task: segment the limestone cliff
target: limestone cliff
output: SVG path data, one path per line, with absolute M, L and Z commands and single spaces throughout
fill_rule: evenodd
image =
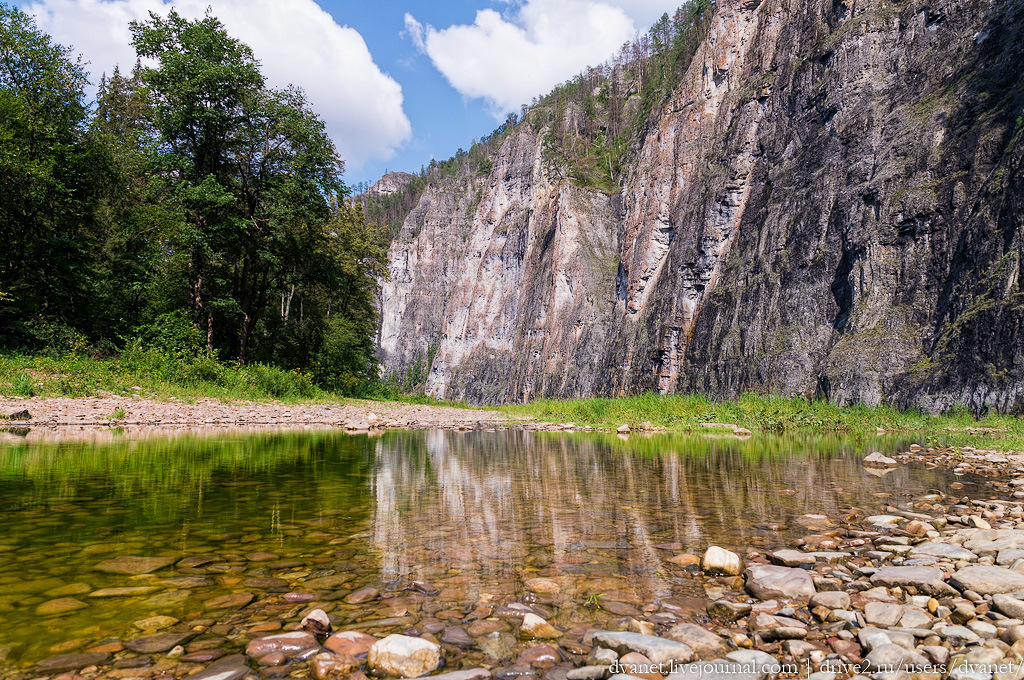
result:
M 380 350 L 387 371 L 402 374 L 422 365 L 428 394 L 478 403 L 631 393 L 650 390 L 731 396 L 749 390 L 944 409 L 954 404 L 1024 411 L 1024 311 L 1020 267 L 1024 219 L 1024 119 L 1024 1 L 755 0 L 720 3 L 688 70 L 669 98 L 651 114 L 611 192 L 578 186 L 552 165 L 544 147 L 550 130 L 524 121 L 503 136 L 487 171 L 428 184 L 391 247 L 391 279 L 382 289 Z

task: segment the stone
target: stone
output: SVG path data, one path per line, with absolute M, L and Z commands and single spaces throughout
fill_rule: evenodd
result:
M 744 573 L 747 591 L 761 600 L 775 599 L 800 602 L 807 602 L 815 593 L 814 582 L 806 570 L 768 565 L 757 565 L 748 568 Z
M 362 604 L 377 599 L 380 595 L 379 591 L 371 587 L 367 586 L 358 589 L 346 596 L 343 601 L 349 604 Z
M 396 634 L 392 634 L 376 642 L 369 650 L 368 661 L 370 668 L 384 674 L 409 678 L 417 677 L 433 671 L 440 663 L 440 646 L 425 639 Z
M 696 625 L 684 623 L 675 626 L 666 632 L 665 637 L 689 646 L 697 659 L 710 659 L 719 658 L 729 651 L 728 645 L 719 636 Z
M 48 616 L 62 614 L 89 607 L 88 604 L 74 598 L 60 598 L 41 603 L 35 609 L 36 614 L 42 616 Z
M 144 631 L 149 630 L 157 630 L 164 629 L 179 623 L 179 619 L 173 617 L 158 615 L 134 621 L 132 625 L 139 629 Z
M 864 658 L 864 663 L 867 670 L 874 672 L 891 668 L 899 668 L 903 663 L 908 651 L 897 645 L 890 643 L 876 645 Z
M 128 587 L 116 587 L 99 589 L 94 591 L 89 594 L 90 598 L 136 597 L 149 595 L 162 589 L 158 586 L 132 586 Z
M 562 660 L 557 649 L 549 645 L 534 645 L 522 651 L 517 658 L 516 664 L 541 669 L 548 669 L 553 667 Z
M 204 602 L 204 609 L 208 610 L 229 609 L 239 609 L 248 605 L 256 598 L 254 594 L 246 592 L 232 593 L 210 599 Z
M 689 663 L 694 657 L 694 652 L 688 645 L 678 642 L 650 635 L 626 632 L 614 632 L 603 631 L 594 633 L 593 638 L 595 644 L 614 650 L 621 655 L 630 652 L 636 652 L 644 655 L 656 664 L 667 663 Z
M 1001 613 L 1011 618 L 1018 619 L 1024 619 L 1024 601 L 1018 599 L 1005 594 L 994 594 L 992 600 L 993 606 Z
M 1024 590 L 1024 574 L 1019 573 L 1002 567 L 986 565 L 972 565 L 963 568 L 954 573 L 950 579 L 950 584 L 961 591 L 971 590 L 983 595 L 1010 593 Z
M 488 619 L 483 619 L 472 622 L 467 628 L 467 632 L 474 637 L 480 637 L 498 631 L 503 631 L 508 630 L 508 625 L 501 621 Z
M 822 606 L 832 610 L 848 610 L 851 605 L 850 597 L 848 593 L 841 591 L 823 591 L 817 593 L 810 598 L 809 605 L 811 608 Z
M 629 434 L 631 431 L 630 427 L 626 424 L 622 424 L 617 428 L 617 432 L 621 434 Z
M 340 655 L 346 655 L 360 658 L 364 658 L 372 645 L 378 641 L 378 638 L 358 631 L 345 631 L 336 633 L 328 638 L 324 643 L 324 647 Z
M 32 417 L 28 410 L 23 409 L 18 411 L 13 412 L 7 415 L 6 419 L 13 421 L 26 421 L 31 419 Z
M 77 670 L 88 666 L 106 664 L 110 659 L 110 654 L 101 652 L 68 654 L 51 657 L 39 662 L 36 667 L 39 670 L 48 673 L 58 673 Z
M 910 553 L 911 556 L 922 555 L 931 556 L 953 560 L 965 560 L 972 561 L 978 558 L 976 554 L 959 546 L 947 543 L 926 542 L 913 547 Z
M 330 619 L 326 613 L 321 609 L 317 608 L 306 614 L 301 621 L 300 624 L 304 630 L 313 634 L 326 635 L 330 634 L 332 628 Z
M 288 658 L 281 651 L 272 651 L 258 658 L 257 663 L 260 666 L 266 667 L 281 666 L 287 662 Z
M 735 553 L 717 546 L 710 546 L 705 552 L 701 560 L 701 569 L 709 573 L 731 575 L 739 575 L 743 569 L 743 563 L 739 556 Z
M 526 589 L 532 592 L 542 594 L 556 594 L 560 592 L 561 588 L 559 584 L 555 581 L 547 578 L 530 578 L 523 583 Z
M 642 654 L 635 652 L 628 652 L 621 657 L 609 670 L 613 670 L 619 672 L 623 672 L 643 680 L 664 680 L 661 673 L 662 667 L 653 663 L 651 660 Z
M 527 638 L 544 639 L 552 639 L 561 637 L 561 632 L 559 631 L 538 615 L 532 613 L 528 613 L 523 616 L 520 632 L 521 637 Z
M 958 595 L 957 591 L 943 581 L 943 572 L 939 569 L 934 567 L 920 566 L 888 566 L 877 569 L 870 577 L 870 581 L 873 586 L 882 586 L 888 588 L 896 587 L 913 586 L 923 593 L 939 596 L 944 595 Z
M 181 569 L 196 568 L 214 562 L 220 561 L 219 557 L 206 555 L 208 556 L 195 556 L 183 558 L 176 563 L 176 566 Z
M 185 643 L 195 637 L 196 633 L 167 633 L 141 637 L 124 642 L 124 646 L 131 651 L 141 654 L 152 654 L 166 652 L 177 646 Z
M 310 663 L 313 675 L 318 680 L 326 680 L 336 678 L 340 680 L 348 677 L 351 672 L 361 666 L 361 662 L 353 657 L 328 653 L 320 653 L 313 657 Z
M 430 680 L 485 680 L 491 677 L 490 671 L 485 668 L 472 668 L 435 675 L 430 677 Z
M 964 626 L 954 625 L 941 627 L 937 632 L 942 638 L 955 645 L 962 645 L 979 639 L 979 637 L 975 632 Z
M 460 647 L 470 647 L 475 645 L 474 639 L 469 635 L 465 629 L 459 626 L 446 626 L 443 631 L 440 637 L 440 641 L 444 643 Z
M 815 557 L 807 553 L 791 549 L 784 549 L 772 552 L 769 557 L 773 564 L 788 567 L 798 567 L 802 565 L 811 565 L 815 564 Z
M 904 613 L 904 609 L 902 605 L 882 602 L 867 602 L 864 607 L 864 618 L 868 624 L 888 628 L 896 625 L 900 620 Z
M 223 657 L 206 668 L 194 674 L 188 676 L 189 680 L 240 680 L 250 673 L 250 670 L 243 655 L 239 654 Z
M 681 666 L 673 672 L 666 676 L 666 680 L 763 680 L 769 676 L 770 667 L 719 659 L 712 661 L 705 661 L 687 664 Z
M 711 618 L 726 622 L 731 622 L 748 615 L 752 609 L 751 605 L 746 603 L 738 603 L 725 600 L 718 600 L 707 604 L 707 612 Z
M 316 649 L 320 646 L 313 634 L 303 631 L 294 631 L 286 633 L 268 636 L 252 640 L 247 645 L 245 651 L 246 655 L 254 659 L 259 659 L 271 653 L 279 652 L 287 658 L 293 658 L 310 650 Z
M 135 575 L 152 573 L 176 563 L 174 557 L 150 557 L 128 556 L 120 556 L 96 565 L 92 568 L 100 572 L 127 575 Z
M 676 555 L 668 559 L 668 561 L 679 566 L 684 568 L 693 565 L 700 565 L 700 558 L 695 555 L 687 553 L 681 553 L 683 554 Z
M 886 456 L 879 452 L 875 451 L 865 457 L 862 461 L 862 465 L 869 467 L 889 467 L 896 466 L 899 464 L 897 460 Z
M 932 617 L 928 612 L 919 607 L 909 606 L 903 607 L 903 614 L 899 621 L 898 626 L 905 628 L 927 628 L 932 622 Z

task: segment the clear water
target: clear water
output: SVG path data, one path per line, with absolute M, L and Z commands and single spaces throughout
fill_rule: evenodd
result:
M 204 623 L 262 621 L 294 615 L 302 606 L 281 604 L 284 592 L 307 592 L 342 621 L 374 631 L 374 619 L 402 617 L 380 628 L 410 626 L 450 609 L 464 613 L 480 601 L 507 602 L 523 596 L 523 580 L 537 576 L 554 577 L 563 591 L 551 604 L 555 620 L 581 622 L 615 613 L 581 606 L 592 596 L 637 606 L 656 598 L 692 598 L 697 609 L 705 592 L 668 558 L 715 544 L 740 550 L 777 546 L 812 531 L 793 519 L 807 512 L 842 518 L 858 511 L 866 514 L 931 489 L 945 489 L 952 480 L 945 471 L 904 466 L 882 477 L 867 473 L 858 460 L 872 450 L 891 451 L 904 441 L 757 437 L 745 442 L 730 438 L 664 436 L 621 438 L 609 435 L 508 432 L 393 431 L 375 438 L 320 431 L 203 436 L 115 437 L 106 443 L 5 441 L 0 449 L 0 667 L 20 668 L 53 654 L 86 649 L 103 641 L 140 635 L 134 621 L 157 614 Z M 95 565 L 120 555 L 183 557 L 209 555 L 218 561 L 195 568 L 171 566 L 148 575 L 128 576 L 95 571 Z M 239 591 L 253 593 L 256 604 L 241 614 L 203 611 L 210 598 Z M 393 591 L 387 599 L 350 606 L 338 598 L 363 584 Z M 70 596 L 88 606 L 48 617 L 36 613 L 39 604 Z M 400 589 L 411 580 L 425 580 L 441 590 L 432 597 L 409 597 Z M 150 586 L 148 594 L 105 598 L 91 596 L 98 588 Z M 350 577 L 326 589 L 304 586 L 312 579 L 331 574 Z

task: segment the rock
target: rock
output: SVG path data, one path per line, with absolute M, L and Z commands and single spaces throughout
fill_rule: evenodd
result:
M 710 546 L 705 552 L 701 560 L 701 567 L 704 571 L 717 574 L 736 575 L 742 573 L 743 565 L 741 559 L 736 553 L 729 551 L 717 546 Z
M 436 644 L 424 639 L 396 634 L 392 634 L 376 642 L 369 650 L 368 661 L 370 668 L 385 674 L 409 678 L 417 677 L 433 671 L 440 663 L 440 647 Z
M 204 609 L 208 610 L 229 609 L 239 609 L 248 605 L 256 598 L 254 594 L 246 592 L 233 593 L 213 598 L 204 602 Z
M 708 615 L 715 619 L 726 622 L 731 622 L 748 615 L 752 608 L 750 604 L 733 602 L 726 600 L 718 600 L 708 604 L 707 609 Z
M 474 668 L 456 671 L 430 676 L 430 680 L 485 680 L 491 677 L 490 671 L 485 668 Z
M 521 637 L 540 639 L 552 639 L 561 637 L 561 632 L 559 631 L 542 618 L 532 613 L 526 613 L 523 618 L 520 633 Z
M 897 645 L 890 643 L 878 645 L 872 649 L 870 653 L 864 657 L 864 662 L 867 670 L 874 672 L 891 668 L 899 668 L 904 661 L 908 651 Z
M 361 662 L 353 657 L 328 653 L 320 653 L 313 657 L 310 663 L 313 675 L 318 680 L 326 680 L 336 678 L 340 680 L 348 677 L 353 670 L 361 666 Z
M 176 566 L 181 569 L 196 568 L 214 562 L 220 561 L 220 557 L 205 555 L 207 556 L 197 556 L 187 557 L 182 559 L 176 563 Z
M 128 649 L 139 654 L 152 654 L 165 652 L 192 639 L 197 634 L 193 633 L 167 633 L 141 637 L 131 640 L 125 641 L 124 646 Z
M 360 658 L 364 658 L 372 645 L 378 641 L 378 638 L 358 631 L 343 631 L 330 636 L 324 643 L 324 647 L 340 655 L 346 655 Z
M 961 591 L 971 590 L 983 595 L 1009 593 L 1024 590 L 1024 574 L 1019 573 L 1002 567 L 985 565 L 971 565 L 957 571 L 950 579 L 950 584 Z
M 791 549 L 783 549 L 771 553 L 769 557 L 773 564 L 788 567 L 796 567 L 807 564 L 811 565 L 815 564 L 815 557 L 807 553 Z
M 945 640 L 955 645 L 962 645 L 979 639 L 978 634 L 966 627 L 957 625 L 953 625 L 943 627 L 936 632 Z
M 995 594 L 992 599 L 993 606 L 1001 613 L 1011 618 L 1018 619 L 1024 619 L 1024 601 L 1018 599 L 1005 594 Z
M 6 416 L 7 420 L 16 421 L 26 421 L 31 419 L 32 417 L 29 411 L 25 409 L 13 412 Z
M 527 666 L 540 669 L 548 669 L 553 667 L 562 660 L 557 649 L 549 645 L 534 645 L 526 649 L 520 653 L 516 661 L 516 665 Z
M 319 648 L 319 644 L 313 634 L 303 631 L 292 632 L 268 636 L 252 640 L 246 646 L 246 654 L 251 658 L 260 659 L 272 653 L 281 653 L 286 658 L 292 658 L 311 650 Z
M 440 640 L 443 643 L 461 647 L 470 647 L 475 645 L 474 639 L 468 634 L 464 628 L 457 626 L 446 626 L 443 631 Z
M 111 655 L 101 652 L 67 654 L 47 658 L 37 664 L 36 668 L 41 671 L 49 673 L 58 673 L 77 670 L 89 666 L 106 664 L 109 660 Z
M 695 555 L 687 553 L 676 555 L 668 559 L 668 561 L 681 567 L 687 567 L 691 565 L 699 565 L 701 560 Z
M 666 632 L 665 637 L 689 646 L 693 651 L 697 659 L 713 659 L 725 655 L 729 650 L 728 645 L 719 636 L 696 625 L 683 623 L 675 626 Z
M 888 628 L 896 625 L 900 620 L 904 613 L 904 609 L 902 605 L 882 602 L 867 602 L 864 607 L 864 615 L 865 619 L 868 624 Z
M 959 546 L 947 543 L 925 542 L 912 548 L 910 552 L 910 556 L 917 556 L 922 555 L 938 557 L 953 560 L 975 560 L 979 557 L 974 553 Z
M 358 589 L 346 596 L 343 601 L 349 604 L 362 604 L 377 599 L 380 594 L 378 590 L 371 587 L 367 586 Z
M 621 657 L 609 670 L 627 674 L 643 680 L 663 680 L 660 665 L 655 664 L 648 658 L 642 654 L 635 652 L 628 652 Z
M 250 670 L 243 655 L 237 654 L 222 658 L 206 668 L 194 674 L 188 676 L 189 680 L 240 680 L 250 673 Z
M 321 609 L 314 609 L 303 618 L 300 623 L 304 630 L 311 633 L 319 635 L 329 635 L 332 629 L 330 620 L 327 614 Z
M 133 626 L 143 631 L 152 630 L 158 630 L 172 626 L 179 623 L 179 619 L 173 617 L 160 615 L 145 618 L 133 622 Z
M 818 592 L 810 599 L 809 606 L 812 608 L 819 606 L 823 606 L 832 610 L 848 610 L 851 605 L 850 596 L 846 592 L 840 591 L 825 591 Z
M 740 662 L 720 659 L 712 661 L 705 661 L 683 665 L 670 674 L 666 676 L 666 680 L 763 680 L 770 675 L 771 665 Z
M 81 601 L 74 598 L 60 598 L 41 603 L 35 609 L 36 614 L 42 616 L 48 616 L 62 614 L 89 607 L 89 605 Z
M 116 587 L 99 589 L 94 591 L 89 594 L 89 598 L 137 597 L 147 595 L 154 593 L 162 589 L 158 586 L 131 586 L 129 587 Z
M 899 464 L 897 460 L 886 456 L 877 451 L 871 453 L 862 460 L 862 465 L 869 467 L 889 467 L 896 466 Z
M 883 586 L 889 588 L 897 586 L 913 586 L 923 593 L 937 596 L 948 595 L 958 595 L 957 591 L 943 581 L 943 572 L 939 569 L 933 567 L 919 566 L 889 566 L 879 568 L 870 577 L 871 584 L 875 586 Z
M 631 432 L 630 427 L 626 424 L 622 424 L 617 428 L 617 432 L 621 434 L 628 434 Z
M 903 607 L 903 614 L 899 621 L 898 626 L 905 628 L 926 628 L 930 626 L 932 622 L 932 618 L 930 614 L 922 608 L 910 606 Z
M 693 659 L 694 655 L 693 650 L 685 644 L 650 635 L 626 632 L 609 632 L 603 631 L 595 633 L 593 637 L 594 643 L 613 650 L 621 655 L 630 652 L 637 652 L 649 658 L 654 663 L 687 663 Z
M 593 665 L 569 669 L 566 673 L 566 680 L 602 680 L 608 675 L 609 669 L 608 665 L 598 666 Z M 625 678 L 636 677 L 626 674 L 617 674 L 616 677 Z
M 265 667 L 282 666 L 287 662 L 288 658 L 281 651 L 272 651 L 262 656 L 257 659 L 257 665 Z
M 495 620 L 486 619 L 475 621 L 467 627 L 467 632 L 474 637 L 480 637 L 495 632 L 508 630 L 508 625 L 503 622 Z
M 559 584 L 553 580 L 545 578 L 533 578 L 523 582 L 526 589 L 534 593 L 547 594 L 556 594 L 560 592 L 561 588 Z
M 108 573 L 130 575 L 148 574 L 157 571 L 173 564 L 176 560 L 172 557 L 150 557 L 128 556 L 120 556 L 96 565 L 92 569 Z
M 747 591 L 761 600 L 776 599 L 801 602 L 807 602 L 815 593 L 813 581 L 806 570 L 768 565 L 757 565 L 747 568 L 744 573 Z

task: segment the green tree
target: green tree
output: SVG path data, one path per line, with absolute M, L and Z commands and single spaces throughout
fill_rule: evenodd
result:
M 74 325 L 88 323 L 88 303 L 93 284 L 88 255 L 96 182 L 93 172 L 92 150 L 85 135 L 86 110 L 82 99 L 87 77 L 79 59 L 37 29 L 33 20 L 18 9 L 0 3 L 0 186 L 0 243 L 4 244 L 0 258 L 0 333 L 5 334 L 8 344 L 31 342 L 31 323 Z

